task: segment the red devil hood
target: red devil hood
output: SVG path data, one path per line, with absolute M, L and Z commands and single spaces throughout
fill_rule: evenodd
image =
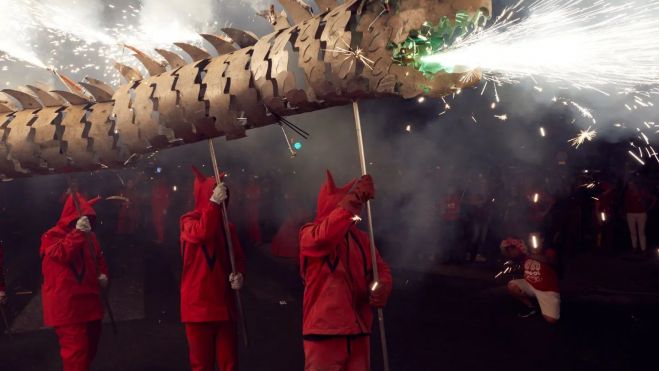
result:
M 316 223 L 326 217 L 337 207 L 339 203 L 349 192 L 355 183 L 356 179 L 351 181 L 342 187 L 336 187 L 333 177 L 329 170 L 326 171 L 326 179 L 319 192 L 317 206 Z
M 71 224 L 82 216 L 95 217 L 96 215 L 93 205 L 100 200 L 98 197 L 88 201 L 79 193 L 76 193 L 76 197 L 80 208 L 80 214 L 77 210 L 73 198 L 71 194 L 68 195 L 65 202 L 60 218 L 57 223 L 57 226 L 64 229 L 68 228 Z
M 195 175 L 194 188 L 194 200 L 195 204 L 194 209 L 196 211 L 200 211 L 210 203 L 210 199 L 216 186 L 216 182 L 215 177 L 205 176 L 200 170 L 193 166 L 192 169 Z M 221 172 L 220 176 L 223 178 L 226 174 Z

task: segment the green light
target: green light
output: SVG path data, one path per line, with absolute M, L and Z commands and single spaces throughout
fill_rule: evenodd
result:
M 293 144 L 293 148 L 296 150 L 301 150 L 302 148 L 302 143 L 298 141 Z
M 419 30 L 411 30 L 406 40 L 399 44 L 390 44 L 389 47 L 392 51 L 394 62 L 400 65 L 407 66 L 411 66 L 428 76 L 441 72 L 453 73 L 453 66 L 443 65 L 435 60 L 431 59 L 425 57 L 437 54 L 447 49 L 459 38 L 463 37 L 483 24 L 486 19 L 479 11 L 475 17 L 471 17 L 466 11 L 461 11 L 456 14 L 455 21 L 446 16 L 442 17 L 435 26 L 425 21 Z

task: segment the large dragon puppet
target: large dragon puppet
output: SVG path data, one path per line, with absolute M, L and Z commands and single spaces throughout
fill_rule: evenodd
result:
M 421 96 L 439 97 L 475 83 L 480 79 L 477 70 L 458 73 L 449 66 L 425 65 L 421 57 L 430 53 L 440 52 L 458 37 L 480 25 L 491 13 L 491 0 L 315 0 L 321 12 L 314 15 L 311 7 L 300 0 L 279 0 L 285 11 L 276 14 L 273 6 L 262 14 L 274 25 L 275 32 L 259 38 L 251 33 L 230 28 L 223 30 L 225 35 L 202 35 L 218 52 L 214 57 L 200 47 L 182 43 L 175 44 L 191 57 L 193 63 L 168 50 L 156 50 L 167 62 L 161 62 L 135 48 L 131 48 L 150 76 L 144 78 L 137 69 L 121 64 L 115 65 L 127 82 L 115 89 L 98 80 L 87 78 L 71 91 L 48 91 L 28 85 L 29 90 L 3 90 L 10 99 L 0 105 L 0 175 L 2 179 L 126 166 L 140 156 L 173 146 L 224 136 L 230 140 L 244 137 L 247 130 L 276 123 L 282 117 L 351 103 L 356 100 L 395 96 L 410 98 Z

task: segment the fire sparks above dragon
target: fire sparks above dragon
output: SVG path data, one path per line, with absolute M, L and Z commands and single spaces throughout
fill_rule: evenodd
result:
M 2 90 L 11 99 L 0 106 L 0 177 L 4 179 L 125 166 L 141 156 L 170 147 L 222 136 L 231 139 L 243 138 L 248 130 L 276 123 L 282 117 L 347 104 L 355 100 L 394 96 L 412 98 L 419 96 L 440 97 L 478 82 L 479 74 L 469 70 L 467 74 L 422 70 L 409 50 L 418 38 L 418 30 L 426 28 L 436 30 L 433 42 L 449 43 L 456 31 L 478 26 L 491 12 L 491 0 L 346 0 L 340 4 L 335 0 L 316 0 L 321 12 L 314 15 L 311 7 L 299 0 L 279 0 L 286 12 L 276 13 L 273 7 L 264 14 L 276 31 L 262 37 L 236 29 L 223 29 L 225 35 L 202 35 L 214 48 L 217 56 L 195 45 L 176 43 L 194 62 L 189 64 L 179 55 L 167 50 L 157 49 L 162 61 L 141 50 L 127 46 L 151 76 L 143 77 L 137 69 L 123 64 L 115 65 L 127 82 L 116 89 L 91 77 L 78 84 L 61 76 L 70 91 L 48 91 L 28 84 L 28 90 Z

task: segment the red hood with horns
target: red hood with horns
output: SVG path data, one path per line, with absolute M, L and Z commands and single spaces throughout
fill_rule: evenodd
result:
M 210 203 L 210 199 L 217 184 L 214 176 L 207 176 L 202 173 L 199 169 L 194 166 L 193 165 L 192 169 L 195 175 L 194 188 L 194 200 L 195 204 L 194 209 L 196 211 L 200 211 L 206 206 Z M 221 172 L 220 175 L 221 179 L 225 178 L 226 173 Z M 228 205 L 228 198 L 227 203 Z
M 356 181 L 356 179 L 354 179 L 342 187 L 336 187 L 331 171 L 327 170 L 326 173 L 326 179 L 319 192 L 317 203 L 317 207 L 316 222 L 321 220 L 328 216 L 338 205 L 341 200 L 349 193 Z
M 76 208 L 73 198 L 71 194 L 67 196 L 61 215 L 57 223 L 57 226 L 63 229 L 67 229 L 71 224 L 82 216 L 87 216 L 91 218 L 96 217 L 96 213 L 92 206 L 99 201 L 99 197 L 87 201 L 80 193 L 76 193 L 76 197 L 80 208 L 80 213 Z

